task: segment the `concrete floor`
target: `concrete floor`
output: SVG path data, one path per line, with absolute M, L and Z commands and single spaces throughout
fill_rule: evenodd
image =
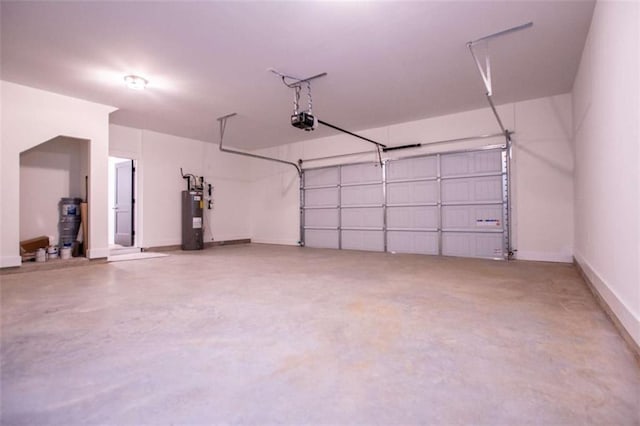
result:
M 461 424 L 640 424 L 640 366 L 571 265 L 494 261 L 310 249 L 260 245 L 222 246 L 195 253 L 174 252 L 170 257 L 1 276 L 1 407 L 3 424 L 66 424 L 276 423 Z

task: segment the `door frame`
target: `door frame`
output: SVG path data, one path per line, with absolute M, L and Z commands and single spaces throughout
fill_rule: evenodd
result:
M 138 188 L 139 160 L 134 158 L 130 158 L 118 155 L 109 155 L 108 186 L 109 197 L 108 208 L 108 241 L 110 246 L 115 245 L 115 214 L 114 210 L 115 206 L 115 168 L 116 164 L 126 161 L 132 161 L 132 244 L 130 248 L 140 248 L 140 234 L 139 229 L 141 224 L 139 207 L 140 201 L 138 194 Z
M 388 252 L 387 243 L 387 200 L 387 182 L 386 170 L 389 162 L 400 160 L 432 156 L 438 158 L 438 173 L 437 179 L 440 194 L 441 192 L 440 159 L 441 155 L 487 151 L 500 151 L 502 159 L 501 183 L 502 189 L 502 198 L 503 242 L 502 246 L 503 252 L 502 256 L 495 257 L 491 256 L 488 258 L 508 260 L 512 258 L 513 249 L 512 244 L 512 219 L 513 195 L 511 189 L 511 181 L 512 167 L 510 159 L 511 145 L 508 140 L 505 144 L 494 144 L 455 150 L 426 153 L 404 156 L 392 157 L 382 160 L 381 170 L 383 195 L 385 200 L 383 205 L 384 217 L 383 231 L 384 237 L 384 252 Z M 350 163 L 342 163 L 303 169 L 300 184 L 300 245 L 305 247 L 305 235 L 307 228 L 305 221 L 306 201 L 306 190 L 336 186 L 340 192 L 342 184 L 341 179 L 337 185 L 320 186 L 316 188 L 307 186 L 305 180 L 305 172 L 333 168 L 337 167 L 340 174 L 342 166 L 350 166 L 375 163 L 368 161 L 361 161 Z M 438 254 L 442 256 L 442 203 L 439 198 L 437 205 L 438 209 Z M 342 227 L 339 222 L 337 229 L 339 237 L 338 249 L 342 249 L 341 238 Z M 342 207 L 340 202 L 336 208 L 340 211 Z

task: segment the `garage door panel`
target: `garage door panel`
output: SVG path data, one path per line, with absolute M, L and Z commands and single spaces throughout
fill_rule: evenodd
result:
M 488 177 L 465 178 L 453 179 L 447 179 L 442 181 L 442 203 L 453 202 L 501 202 L 503 194 L 502 189 L 502 176 L 490 176 Z
M 503 208 L 501 204 L 499 205 L 472 205 L 450 206 L 443 206 L 442 211 L 442 225 L 444 230 L 451 229 L 488 230 L 503 230 Z
M 382 168 L 377 164 L 372 164 L 359 164 L 342 166 L 341 175 L 341 182 L 343 185 L 367 182 L 382 182 Z
M 408 207 L 387 207 L 387 228 L 407 228 L 409 229 L 422 228 L 434 229 L 438 227 L 438 210 L 436 206 L 412 206 Z
M 340 193 L 338 188 L 322 188 L 320 189 L 309 189 L 305 190 L 305 206 L 309 207 L 326 206 L 338 206 Z
M 387 181 L 402 180 L 429 178 L 435 178 L 437 175 L 437 157 L 433 156 L 425 156 L 427 157 L 422 157 L 391 161 L 387 163 Z
M 384 168 L 376 164 L 352 164 L 305 171 L 304 210 L 304 238 L 307 246 L 377 251 L 386 250 L 399 253 L 439 254 L 468 257 L 501 258 L 505 256 L 507 232 L 504 206 L 504 150 L 491 149 L 467 152 L 436 154 L 386 161 Z
M 343 206 L 358 205 L 383 205 L 383 194 L 382 185 L 363 185 L 359 186 L 341 187 L 341 200 Z
M 384 235 L 382 231 L 347 230 L 342 230 L 342 248 L 347 249 L 373 251 L 384 251 Z
M 305 246 L 309 247 L 320 248 L 328 248 L 339 249 L 339 230 L 323 230 L 305 229 Z
M 311 186 L 315 186 L 338 185 L 340 182 L 340 172 L 338 167 L 333 167 L 329 168 L 317 169 L 305 171 L 304 185 L 308 187 Z
M 339 209 L 306 209 L 304 213 L 305 216 L 304 219 L 305 226 L 316 227 L 339 227 Z
M 502 153 L 501 151 L 483 151 L 474 153 L 473 159 L 474 163 L 473 172 L 476 173 L 490 173 L 494 172 L 498 173 L 502 171 L 503 164 Z
M 382 228 L 384 224 L 384 212 L 382 207 L 377 208 L 357 208 L 341 209 L 341 221 L 342 227 L 377 227 Z
M 453 232 L 443 232 L 442 237 L 442 255 L 466 257 L 496 258 L 500 258 L 504 256 L 503 246 L 503 233 L 475 233 Z
M 500 173 L 502 170 L 502 152 L 497 151 L 485 151 L 461 153 L 449 154 L 445 154 L 441 156 L 441 176 L 445 177 L 450 176 L 489 173 Z
M 389 252 L 402 253 L 410 253 L 436 255 L 438 254 L 438 232 L 416 232 L 394 231 L 389 231 L 387 234 L 387 249 Z
M 407 204 L 430 203 L 436 203 L 438 200 L 438 186 L 437 181 L 422 181 L 418 182 L 389 183 L 387 186 L 387 204 Z

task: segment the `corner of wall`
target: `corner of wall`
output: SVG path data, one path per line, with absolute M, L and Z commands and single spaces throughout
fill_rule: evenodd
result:
M 621 331 L 623 338 L 627 333 L 636 347 L 640 346 L 640 289 L 638 285 L 640 270 L 638 266 L 640 233 L 639 209 L 640 189 L 638 174 L 640 164 L 638 112 L 640 113 L 640 88 L 637 77 L 640 65 L 640 31 L 637 23 L 640 16 L 640 4 L 636 2 L 602 2 L 597 2 L 573 87 L 573 95 L 575 184 L 574 188 L 575 210 L 575 260 L 596 297 Z
M 578 253 L 575 254 L 575 262 L 583 277 L 600 303 L 627 342 L 633 347 L 640 358 L 640 317 L 635 313 L 631 309 L 620 297 L 613 288 L 589 263 L 585 258 Z
M 22 261 L 20 256 L 1 256 L 0 259 L 0 268 L 4 268 L 17 267 L 21 266 Z
M 91 259 L 91 260 L 107 258 L 109 255 L 109 249 L 107 248 L 97 248 L 93 249 L 89 249 L 87 252 L 87 258 Z

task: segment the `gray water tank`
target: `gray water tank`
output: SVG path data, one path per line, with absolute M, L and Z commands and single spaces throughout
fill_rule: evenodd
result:
M 203 214 L 204 200 L 202 191 L 182 191 L 182 250 L 199 250 L 203 249 L 203 233 L 204 229 L 203 220 Z
M 59 209 L 59 220 L 58 227 L 59 241 L 58 243 L 60 248 L 66 247 L 71 247 L 76 240 L 81 223 L 81 210 L 80 206 L 83 199 L 67 197 L 69 198 L 61 198 L 61 199 L 58 205 Z

